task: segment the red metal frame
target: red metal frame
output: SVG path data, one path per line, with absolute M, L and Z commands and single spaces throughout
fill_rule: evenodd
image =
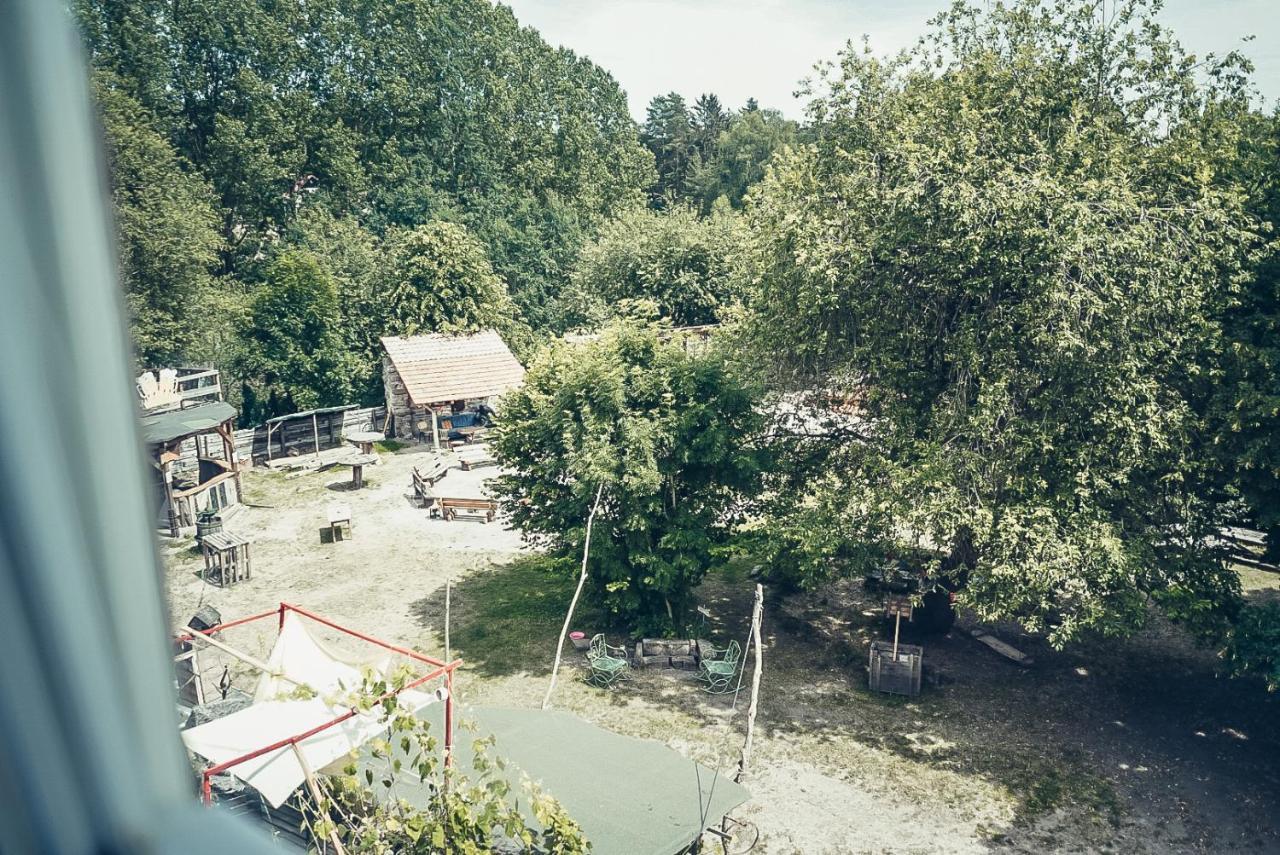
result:
M 282 630 L 286 612 L 291 611 L 323 625 L 361 640 L 434 667 L 431 671 L 400 688 L 390 691 L 379 697 L 378 702 L 405 690 L 415 688 L 433 679 L 444 678 L 447 695 L 445 702 L 444 762 L 447 767 L 452 765 L 453 696 L 453 672 L 463 663 L 460 658 L 448 663 L 408 649 L 396 646 L 338 624 L 295 605 L 281 602 L 278 608 L 211 627 L 199 634 L 210 634 L 278 614 L 278 627 Z M 353 708 L 328 722 L 206 769 L 202 772 L 201 797 L 206 804 L 212 804 L 211 778 L 237 765 L 265 754 L 303 741 L 358 714 L 358 710 Z M 174 637 L 177 642 L 188 642 L 196 638 L 196 634 L 188 633 Z

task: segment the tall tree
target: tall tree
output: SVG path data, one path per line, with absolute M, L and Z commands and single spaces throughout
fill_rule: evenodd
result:
M 486 256 L 483 247 L 464 227 L 453 223 L 433 222 L 412 229 L 392 231 L 386 242 L 387 255 L 392 259 L 387 284 L 376 311 L 386 333 L 405 335 L 439 332 L 466 332 L 495 327 L 509 339 L 526 343 L 527 335 L 504 283 L 495 273 Z
M 692 121 L 684 99 L 680 94 L 672 92 L 665 95 L 655 96 L 648 106 L 646 119 L 641 132 L 641 140 L 654 156 L 656 179 L 650 190 L 651 205 L 660 208 L 684 198 L 687 192 L 687 181 L 697 153 Z
M 682 627 L 689 616 L 693 589 L 708 571 L 714 547 L 725 542 L 742 516 L 743 500 L 757 489 L 761 462 L 751 443 L 759 424 L 755 392 L 713 352 L 689 354 L 678 342 L 666 340 L 656 325 L 621 320 L 613 323 L 597 339 L 574 345 L 559 341 L 541 353 L 531 366 L 521 388 L 504 397 L 502 418 L 492 445 L 507 472 L 496 483 L 513 521 L 529 538 L 564 556 L 581 555 L 586 519 L 602 484 L 603 498 L 592 528 L 590 590 L 597 600 L 640 632 L 668 632 Z M 565 572 L 576 574 L 570 559 Z
M 652 159 L 640 144 L 621 89 L 605 71 L 567 50 L 550 48 L 533 29 L 521 28 L 509 8 L 482 0 L 407 0 L 393 4 L 364 0 L 281 1 L 219 0 L 189 5 L 148 0 L 126 7 L 108 0 L 75 0 L 73 6 L 95 66 L 116 73 L 122 88 L 156 116 L 156 127 L 216 190 L 222 217 L 222 273 L 251 283 L 306 201 L 355 217 L 374 233 L 443 219 L 463 223 L 480 239 L 498 272 L 533 317 L 558 291 L 581 242 L 614 211 L 635 203 L 652 180 Z
M 247 379 L 243 393 L 245 416 L 250 421 L 283 413 L 343 404 L 350 400 L 353 368 L 350 353 L 340 334 L 338 294 L 334 282 L 315 258 L 302 250 L 288 250 L 275 259 L 266 270 L 265 279 L 253 299 L 243 336 L 249 345 L 244 357 L 248 364 L 239 367 Z
M 720 136 L 730 125 L 731 115 L 723 107 L 718 97 L 714 94 L 703 94 L 695 102 L 691 112 L 691 121 L 694 145 L 700 162 L 705 163 L 715 159 Z
M 819 555 L 876 543 L 892 549 L 907 541 L 941 550 L 940 567 L 968 583 L 961 596 L 984 617 L 1012 618 L 1062 644 L 1088 631 L 1121 632 L 1140 622 L 1152 597 L 1189 620 L 1234 603 L 1238 582 L 1205 543 L 1220 518 L 1210 487 L 1218 478 L 1187 381 L 1221 345 L 1215 311 L 1221 290 L 1239 283 L 1258 235 L 1238 187 L 1221 185 L 1199 157 L 1195 118 L 1219 110 L 1229 116 L 1243 100 L 1243 69 L 1237 57 L 1209 61 L 1204 79 L 1140 0 L 1122 2 L 1101 22 L 1094 2 L 1020 0 L 981 10 L 959 3 L 938 18 L 924 44 L 894 61 L 845 52 L 810 107 L 817 143 L 777 159 L 753 205 L 755 294 L 751 336 L 782 386 L 816 391 L 859 409 L 855 417 L 827 409 L 819 438 L 795 438 L 793 462 L 808 465 L 814 501 L 782 515 L 786 550 L 817 568 Z
M 192 346 L 200 339 L 203 301 L 209 298 L 220 242 L 212 190 L 198 175 L 193 175 L 158 129 L 155 117 L 120 87 L 118 79 L 106 73 L 94 74 L 93 88 L 99 105 L 111 169 L 111 193 L 118 232 L 122 281 L 132 320 L 132 331 L 139 361 L 146 367 L 167 367 L 184 358 L 192 358 Z
M 605 225 L 595 240 L 584 246 L 575 267 L 565 303 L 565 327 L 593 326 L 614 315 L 625 301 L 651 300 L 660 316 L 679 326 L 715 323 L 736 297 L 735 257 L 742 247 L 742 230 L 737 216 L 726 210 L 701 219 L 690 208 L 680 206 L 660 212 L 638 206 Z
M 748 189 L 763 178 L 768 164 L 775 154 L 784 148 L 797 143 L 799 128 L 796 122 L 785 119 L 779 111 L 755 108 L 743 110 L 735 116 L 719 137 L 712 156 L 703 160 L 689 177 L 690 193 L 705 212 L 709 211 L 718 199 L 724 197 L 733 208 L 740 208 Z
M 1224 353 L 1224 372 L 1214 383 L 1215 446 L 1220 450 L 1252 518 L 1251 522 L 1267 533 L 1269 560 L 1280 561 L 1280 253 L 1273 252 L 1259 258 L 1251 278 L 1225 309 L 1224 322 L 1229 344 Z M 1280 226 L 1280 110 L 1268 116 L 1254 113 L 1247 116 L 1225 178 L 1240 183 L 1248 193 L 1248 208 L 1266 226 L 1273 241 Z

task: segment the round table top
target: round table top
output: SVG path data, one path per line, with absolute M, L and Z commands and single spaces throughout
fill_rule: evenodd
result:
M 344 438 L 348 441 L 362 443 L 380 442 L 385 440 L 385 436 L 382 432 L 372 431 L 359 431 L 346 434 Z

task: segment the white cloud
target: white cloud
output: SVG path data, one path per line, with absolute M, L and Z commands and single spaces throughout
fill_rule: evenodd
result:
M 522 23 L 537 28 L 551 44 L 561 44 L 587 56 L 611 72 L 627 92 L 632 114 L 641 119 L 652 96 L 674 90 L 692 99 L 702 92 L 715 92 L 728 106 L 740 106 L 749 96 L 798 118 L 803 104 L 791 95 L 816 62 L 832 59 L 849 39 L 858 40 L 866 33 L 875 52 L 888 53 L 910 45 L 924 30 L 926 21 L 947 4 L 945 0 L 505 0 Z M 1221 52 L 1239 47 L 1257 63 L 1257 83 L 1269 102 L 1280 97 L 1280 17 L 1277 0 L 1169 0 L 1161 17 L 1192 53 Z M 1257 40 L 1241 46 L 1242 37 L 1256 34 Z

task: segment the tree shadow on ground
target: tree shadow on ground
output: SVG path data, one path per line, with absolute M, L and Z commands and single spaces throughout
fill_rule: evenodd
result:
M 1186 851 L 1280 851 L 1280 818 L 1264 807 L 1280 799 L 1280 698 L 1266 693 L 1256 681 L 1220 679 L 1211 653 L 1191 645 L 1185 633 L 1159 618 L 1133 640 L 1089 640 L 1063 653 L 1009 625 L 996 628 L 1001 637 L 1036 658 L 1032 668 L 1018 668 L 956 629 L 946 637 L 908 638 L 925 645 L 926 687 L 914 700 L 874 693 L 865 684 L 869 641 L 892 636 L 890 626 L 856 582 L 843 582 L 815 592 L 782 596 L 766 591 L 765 658 L 757 731 L 790 744 L 798 739 L 833 749 L 809 762 L 830 766 L 850 740 L 902 757 L 906 769 L 925 766 L 983 780 L 1009 793 L 1018 802 L 1011 826 L 989 832 L 991 848 L 1006 851 L 1049 851 L 1065 837 L 1088 848 L 1116 847 L 1159 828 L 1162 841 Z M 546 557 L 532 556 L 460 579 L 452 599 L 452 649 L 481 677 L 549 675 L 556 641 L 576 579 L 571 571 L 553 571 Z M 591 703 L 623 711 L 635 701 L 667 711 L 657 719 L 739 728 L 746 699 L 707 695 L 687 672 L 650 668 L 612 690 L 591 690 Z M 712 572 L 697 593 L 711 615 L 697 634 L 720 645 L 747 637 L 754 587 L 746 567 L 739 562 Z M 572 629 L 608 632 L 611 644 L 632 642 L 583 597 Z M 443 627 L 444 591 L 439 590 L 411 606 L 423 626 Z M 566 643 L 561 683 L 585 676 L 583 656 Z
M 1177 847 L 1192 851 L 1280 851 L 1280 818 L 1262 807 L 1280 798 L 1280 732 L 1275 728 L 1280 705 L 1256 680 L 1227 680 L 1217 675 L 1212 652 L 1196 647 L 1184 632 L 1153 612 L 1147 628 L 1130 640 L 1089 639 L 1063 652 L 1009 624 L 995 627 L 999 635 L 1036 659 L 1032 668 L 1020 668 L 972 640 L 960 627 L 945 637 L 912 639 L 925 645 L 926 685 L 921 697 L 908 701 L 871 692 L 865 683 L 869 641 L 891 635 L 891 626 L 857 583 L 843 582 L 811 594 L 798 595 L 771 612 L 777 629 L 766 679 L 797 669 L 829 675 L 828 692 L 789 689 L 785 710 L 767 700 L 760 719 L 783 722 L 782 731 L 833 720 L 832 704 L 857 711 L 847 718 L 846 732 L 861 741 L 907 758 L 996 782 L 1020 801 L 1012 827 L 993 836 L 992 847 L 1033 851 L 1054 848 L 1050 827 L 1074 810 L 1093 847 L 1111 843 L 1123 823 L 1132 840 L 1157 827 Z

